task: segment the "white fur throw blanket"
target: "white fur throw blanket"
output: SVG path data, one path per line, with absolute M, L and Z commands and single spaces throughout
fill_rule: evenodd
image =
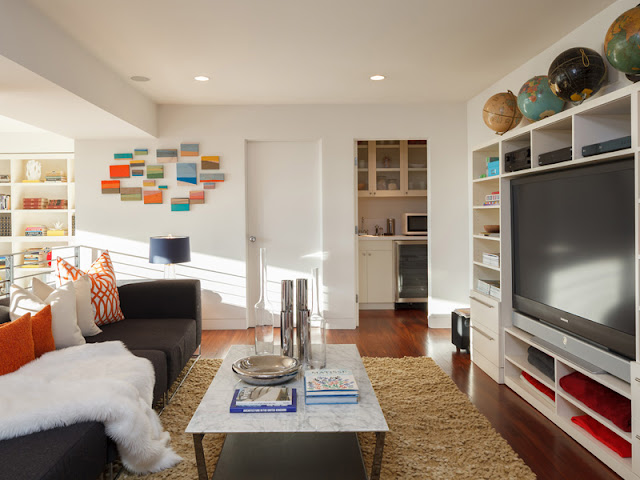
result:
M 95 421 L 104 423 L 107 435 L 116 443 L 124 465 L 130 470 L 136 473 L 156 472 L 176 465 L 182 459 L 169 447 L 170 435 L 164 431 L 158 417 L 151 407 L 154 382 L 154 372 L 151 362 L 146 359 L 134 356 L 121 342 L 104 342 L 76 346 L 50 352 L 27 364 L 15 372 L 0 376 L 0 439 L 7 439 L 57 427 L 85 421 Z

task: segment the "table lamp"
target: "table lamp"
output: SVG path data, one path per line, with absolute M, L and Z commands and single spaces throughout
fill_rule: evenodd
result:
M 190 254 L 190 246 L 189 237 L 175 237 L 170 235 L 166 236 L 150 237 L 149 262 L 157 264 L 164 264 L 164 279 L 175 279 L 175 264 L 187 262 L 191 261 Z

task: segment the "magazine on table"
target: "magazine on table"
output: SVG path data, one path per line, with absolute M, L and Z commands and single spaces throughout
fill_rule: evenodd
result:
M 295 388 L 291 389 L 287 387 L 246 387 L 244 388 L 235 390 L 230 407 L 230 413 L 258 413 L 281 412 L 296 412 L 297 392 Z

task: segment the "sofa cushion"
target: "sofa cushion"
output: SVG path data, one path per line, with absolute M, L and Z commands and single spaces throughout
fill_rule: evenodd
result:
M 167 363 L 167 386 L 171 385 L 196 349 L 196 323 L 195 319 L 171 318 L 158 318 L 154 319 L 134 318 L 127 318 L 126 321 L 101 326 L 103 333 L 85 339 L 90 343 L 117 340 L 122 341 L 129 350 L 160 350 L 166 355 Z
M 0 480 L 70 480 L 95 480 L 101 473 L 107 460 L 107 439 L 103 423 L 84 422 L 15 438 L 0 441 Z
M 167 359 L 165 353 L 159 350 L 130 350 L 135 355 L 150 360 L 154 368 L 155 378 L 155 382 L 153 394 L 153 401 L 154 403 L 163 397 L 164 393 L 168 389 L 167 380 Z
M 35 358 L 38 358 L 45 353 L 55 350 L 55 342 L 52 331 L 52 317 L 51 306 L 48 305 L 31 317 L 32 321 L 32 335 L 34 343 L 34 354 Z
M 35 359 L 31 316 L 30 312 L 12 322 L 0 326 L 0 375 L 7 374 L 17 370 L 24 365 Z

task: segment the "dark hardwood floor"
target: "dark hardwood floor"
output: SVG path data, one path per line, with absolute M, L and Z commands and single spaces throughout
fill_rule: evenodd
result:
M 363 356 L 382 357 L 429 356 L 451 377 L 461 391 L 467 394 L 478 410 L 487 417 L 495 429 L 500 433 L 540 479 L 577 479 L 592 480 L 621 478 L 507 387 L 496 383 L 471 361 L 468 353 L 456 353 L 456 349 L 451 343 L 449 329 L 428 329 L 424 312 L 409 310 L 399 311 L 361 311 L 360 326 L 355 330 L 328 330 L 327 343 L 344 344 L 355 343 Z M 243 330 L 203 331 L 202 352 L 204 358 L 223 358 L 231 345 L 253 343 L 253 329 Z

